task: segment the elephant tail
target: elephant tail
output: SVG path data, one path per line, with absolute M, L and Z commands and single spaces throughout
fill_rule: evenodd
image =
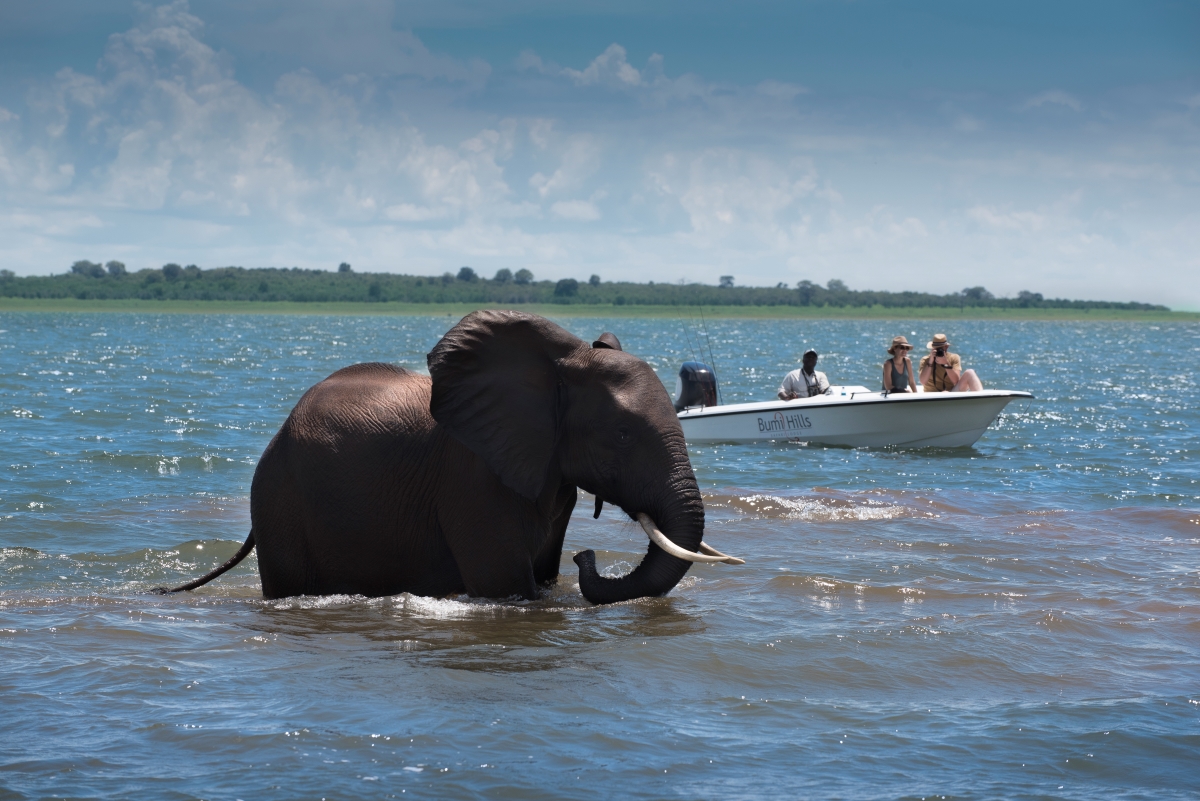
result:
M 170 589 L 163 587 L 154 588 L 154 592 L 161 594 L 169 594 L 184 591 L 191 591 L 220 576 L 240 563 L 255 547 L 255 539 L 253 528 L 246 540 L 236 553 L 222 565 L 205 575 L 188 583 Z

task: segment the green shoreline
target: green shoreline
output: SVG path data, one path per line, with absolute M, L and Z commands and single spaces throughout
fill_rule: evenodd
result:
M 684 306 L 550 304 L 520 304 L 507 307 L 551 317 L 686 318 L 694 317 L 748 319 L 877 319 L 1057 321 L 1200 322 L 1200 312 L 1053 309 L 1049 308 L 1012 309 L 983 307 L 971 307 L 963 310 L 938 307 Z M 266 314 L 460 316 L 481 308 L 496 308 L 495 304 L 318 302 L 260 301 L 126 300 L 34 299 L 3 297 L 0 301 L 0 312 L 132 312 L 155 313 Z

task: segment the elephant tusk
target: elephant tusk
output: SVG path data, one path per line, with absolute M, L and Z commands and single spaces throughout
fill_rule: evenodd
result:
M 702 553 L 710 555 L 723 557 L 726 563 L 736 565 L 746 564 L 744 559 L 726 555 L 706 543 L 702 541 L 699 550 Z
M 670 555 L 687 561 L 705 563 L 713 563 L 726 562 L 732 564 L 745 564 L 743 560 L 721 554 L 713 549 L 714 554 L 708 555 L 690 552 L 684 549 L 667 538 L 657 527 L 654 521 L 646 513 L 638 513 L 637 520 L 650 539 L 663 550 Z

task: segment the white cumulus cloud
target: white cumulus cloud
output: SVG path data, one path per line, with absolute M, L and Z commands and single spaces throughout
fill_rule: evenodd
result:
M 578 135 L 568 139 L 562 148 L 558 167 L 548 176 L 539 171 L 529 178 L 529 185 L 536 190 L 540 197 L 545 198 L 553 194 L 576 189 L 600 168 L 602 154 L 600 145 L 594 138 L 586 135 Z
M 593 85 L 604 85 L 622 87 L 640 86 L 643 82 L 641 73 L 627 62 L 627 51 L 621 45 L 614 43 L 598 56 L 583 70 L 564 68 L 562 72 L 580 86 Z

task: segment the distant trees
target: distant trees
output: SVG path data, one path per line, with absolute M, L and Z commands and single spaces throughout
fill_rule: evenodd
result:
M 106 275 L 104 268 L 101 264 L 85 260 L 80 260 L 73 263 L 71 270 L 72 274 L 77 274 L 95 278 L 100 278 Z
M 493 280 L 460 280 L 454 273 L 426 276 L 380 273 L 335 272 L 329 269 L 215 267 L 203 270 L 193 264 L 123 272 L 110 265 L 80 259 L 66 274 L 17 277 L 12 271 L 0 272 L 0 297 L 105 299 L 132 298 L 153 299 L 321 302 L 325 301 L 488 304 L 637 305 L 688 306 L 717 305 L 887 308 L 953 308 L 969 315 L 969 309 L 1102 309 L 1155 312 L 1166 307 L 1124 302 L 1066 300 L 1024 290 L 1012 297 L 998 298 L 980 285 L 945 294 L 906 291 L 856 290 L 835 279 L 825 287 L 805 279 L 792 286 L 734 286 L 733 276 L 723 276 L 720 284 L 607 281 L 536 280 L 529 270 L 498 269 Z
M 70 274 L 96 278 L 108 277 L 118 279 L 124 278 L 129 275 L 126 264 L 118 260 L 110 260 L 103 265 L 87 260 L 79 260 L 72 264 Z M 170 281 L 174 281 L 181 277 L 192 279 L 201 277 L 201 269 L 195 265 L 189 265 L 185 268 L 175 263 L 167 263 L 161 269 L 160 278 L 164 277 Z
M 805 306 L 812 305 L 813 299 L 819 287 L 810 280 L 801 280 L 797 285 L 797 291 L 800 301 L 800 305 Z
M 478 280 L 478 277 L 475 271 L 469 266 L 462 266 L 458 272 L 457 276 L 457 280 L 465 282 L 473 282 Z
M 593 287 L 598 287 L 601 283 L 601 279 L 599 275 L 594 274 L 589 277 L 588 284 Z
M 338 273 L 351 273 L 352 269 L 351 264 L 347 262 L 341 262 L 338 267 Z

